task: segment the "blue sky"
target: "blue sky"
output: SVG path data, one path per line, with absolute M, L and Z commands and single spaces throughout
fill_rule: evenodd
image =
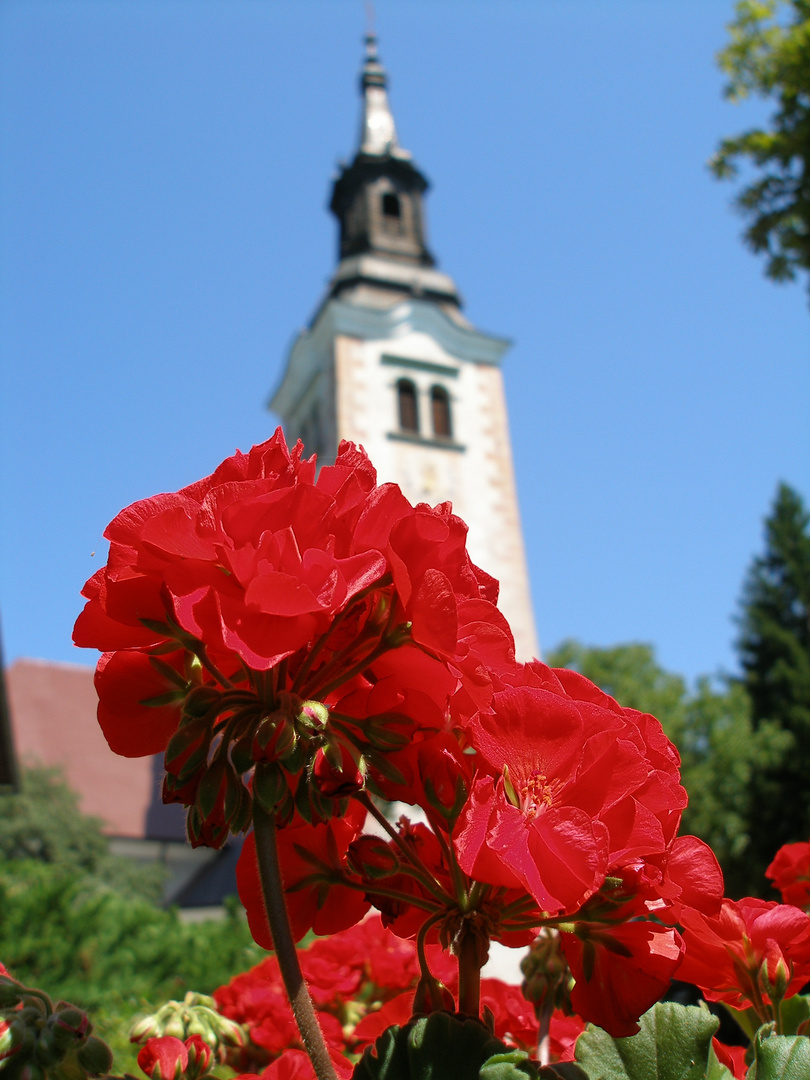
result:
M 433 182 L 427 205 L 431 247 L 466 297 L 466 314 L 480 328 L 515 340 L 503 366 L 538 629 L 544 649 L 571 635 L 593 644 L 650 640 L 665 665 L 688 676 L 734 668 L 733 620 L 744 570 L 762 542 L 762 522 L 780 478 L 810 496 L 810 378 L 807 298 L 802 284 L 774 287 L 738 239 L 742 223 L 729 206 L 735 187 L 712 180 L 704 165 L 719 139 L 766 117 L 767 105 L 725 103 L 714 59 L 733 9 L 728 0 L 529 0 L 377 0 L 376 19 L 401 141 Z M 366 13 L 359 0 L 94 2 L 6 0 L 0 8 L 0 315 L 3 498 L 0 603 L 6 659 L 28 656 L 93 663 L 69 643 L 82 584 L 104 557 L 103 527 L 129 501 L 194 481 L 231 452 L 267 438 L 275 424 L 265 407 L 293 336 L 312 314 L 335 261 L 335 225 L 325 207 L 335 162 L 354 152 L 359 116 L 357 81 Z

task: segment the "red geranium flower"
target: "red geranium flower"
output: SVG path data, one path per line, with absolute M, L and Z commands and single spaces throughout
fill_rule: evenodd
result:
M 678 972 L 678 978 L 698 985 L 708 1000 L 721 1001 L 741 1010 L 752 1005 L 761 1013 L 763 1001 L 766 1007 L 776 1000 L 796 994 L 810 977 L 810 917 L 795 907 L 753 898 L 744 898 L 738 902 L 725 898 L 719 914 L 710 917 L 689 907 L 680 916 L 687 951 Z
M 459 643 L 459 633 L 468 633 L 470 601 L 495 615 L 496 583 L 471 563 L 466 548 L 466 526 L 447 505 L 412 507 L 394 484 L 377 487 L 375 471 L 363 452 L 344 442 L 335 463 L 316 474 L 315 459 L 303 460 L 301 443 L 289 452 L 280 429 L 269 442 L 226 460 L 212 475 L 177 492 L 144 500 L 121 511 L 105 532 L 110 541 L 109 561 L 84 587 L 88 601 L 73 630 L 75 643 L 105 650 L 97 675 L 100 723 L 113 750 L 133 757 L 168 750 L 165 798 L 188 806 L 191 842 L 219 845 L 229 832 L 248 828 L 251 808 L 250 772 L 255 761 L 286 763 L 314 792 L 307 813 L 322 821 L 342 809 L 341 800 L 367 782 L 386 775 L 382 755 L 443 726 L 459 675 L 450 663 L 469 654 L 470 642 Z M 313 718 L 306 705 L 314 700 L 321 711 Z M 293 814 L 290 799 L 282 817 Z
M 804 909 L 810 908 L 810 842 L 798 842 L 782 846 L 765 872 L 765 876 L 772 880 L 775 888 L 781 892 L 784 903 Z
M 537 662 L 515 669 L 514 684 L 493 694 L 491 709 L 480 712 L 466 725 L 467 735 L 492 775 L 477 780 L 462 817 L 456 845 L 461 868 L 476 878 L 496 885 L 525 887 L 543 911 L 572 913 L 599 888 L 611 866 L 664 851 L 673 840 L 686 795 L 678 780 L 678 759 L 654 718 L 623 709 L 586 680 L 566 672 L 555 672 Z
M 639 1032 L 638 1019 L 667 989 L 683 953 L 683 943 L 677 930 L 646 921 L 633 921 L 617 925 L 593 926 L 577 922 L 577 933 L 562 933 L 561 946 L 575 980 L 571 995 L 572 1009 L 584 1019 L 600 1026 L 615 1037 L 629 1036 Z

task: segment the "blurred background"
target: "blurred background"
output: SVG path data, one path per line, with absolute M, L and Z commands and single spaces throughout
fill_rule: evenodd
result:
M 731 0 L 501 0 L 376 0 L 374 18 L 400 140 L 432 183 L 426 207 L 431 249 L 460 288 L 474 326 L 514 341 L 503 367 L 536 623 L 545 658 L 577 667 L 628 705 L 656 713 L 682 752 L 690 806 L 684 826 L 711 842 L 724 864 L 730 896 L 768 889 L 761 874 L 780 839 L 806 839 L 810 716 L 810 654 L 807 619 L 810 543 L 802 497 L 810 493 L 810 380 L 806 281 L 776 286 L 740 240 L 744 223 L 731 206 L 737 186 L 715 181 L 706 165 L 722 137 L 768 122 L 772 101 L 726 102 L 715 54 L 728 43 Z M 193 988 L 207 992 L 259 956 L 233 909 L 218 939 L 157 909 L 201 878 L 171 879 L 171 858 L 188 859 L 181 823 L 149 835 L 110 823 L 111 792 L 87 780 L 89 763 L 109 779 L 110 768 L 74 734 L 102 740 L 93 720 L 91 657 L 70 644 L 83 583 L 105 560 L 104 527 L 123 506 L 207 475 L 225 456 L 268 438 L 278 421 L 266 410 L 293 339 L 315 312 L 337 260 L 336 224 L 326 209 L 336 164 L 356 150 L 360 113 L 357 82 L 368 15 L 360 0 L 139 0 L 6 0 L 0 7 L 0 395 L 2 406 L 0 615 L 18 728 L 63 761 L 79 802 L 52 772 L 26 772 L 19 792 L 0 798 L 0 957 L 26 979 L 51 978 L 50 989 L 109 1010 L 108 1034 L 123 1047 L 132 1011 Z M 770 549 L 793 536 L 804 589 L 783 594 L 793 664 L 779 701 L 756 699 L 762 635 L 749 616 L 769 583 L 749 568 L 766 549 L 762 520 L 771 513 Z M 788 822 L 761 816 L 767 800 L 799 808 Z M 148 760 L 138 774 L 147 802 L 157 788 Z M 217 880 L 216 904 L 232 888 L 232 877 Z M 744 580 L 748 622 L 739 626 Z M 755 651 L 737 648 L 741 630 Z
M 743 223 L 730 207 L 734 187 L 714 181 L 705 164 L 720 138 L 765 119 L 769 103 L 728 104 L 715 60 L 733 12 L 728 0 L 688 0 L 664 7 L 639 0 L 504 3 L 379 0 L 375 19 L 400 138 L 434 185 L 426 200 L 430 240 L 441 269 L 455 277 L 474 325 L 515 341 L 503 364 L 538 632 L 544 652 L 571 635 L 592 644 L 652 641 L 664 666 L 690 677 L 734 666 L 732 617 L 747 564 L 761 545 L 762 521 L 780 478 L 803 492 L 809 489 L 807 299 L 800 285 L 775 287 L 738 239 Z M 336 225 L 326 208 L 335 162 L 354 153 L 359 121 L 358 76 L 366 14 L 360 2 L 48 2 L 7 0 L 0 11 L 0 316 L 2 320 L 3 514 L 0 601 L 7 662 L 21 656 L 94 663 L 70 645 L 80 587 L 106 556 L 102 530 L 119 509 L 136 499 L 196 480 L 228 454 L 268 437 L 276 421 L 265 409 L 293 337 L 311 316 L 336 261 Z

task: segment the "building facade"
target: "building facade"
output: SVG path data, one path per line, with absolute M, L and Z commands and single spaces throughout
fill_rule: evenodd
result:
M 378 59 L 375 36 L 369 35 L 361 77 L 362 113 L 358 150 L 350 164 L 343 166 L 335 182 L 330 207 L 339 223 L 339 262 L 310 326 L 294 340 L 283 377 L 269 405 L 282 419 L 289 440 L 298 438 L 325 463 L 334 460 L 341 439 L 364 445 L 382 480 L 397 482 L 411 502 L 450 502 L 470 527 L 468 547 L 475 562 L 501 582 L 500 606 L 512 627 L 520 660 L 538 655 L 538 649 L 514 477 L 508 421 L 500 363 L 510 343 L 476 329 L 462 313 L 462 301 L 453 279 L 438 270 L 428 246 L 423 201 L 429 183 L 398 140 L 387 96 L 387 76 Z

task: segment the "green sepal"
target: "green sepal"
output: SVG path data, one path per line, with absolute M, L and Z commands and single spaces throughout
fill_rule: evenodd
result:
M 377 750 L 394 750 L 401 749 L 409 743 L 412 737 L 409 733 L 396 730 L 390 726 L 395 722 L 403 724 L 412 729 L 414 725 L 413 720 L 404 714 L 392 713 L 374 715 L 366 718 L 363 725 L 364 733 L 368 742 Z
M 252 754 L 252 738 L 249 734 L 239 739 L 231 746 L 230 755 L 235 771 L 241 775 L 253 767 L 254 762 Z
M 142 700 L 138 703 L 144 706 L 157 708 L 180 703 L 185 699 L 186 693 L 185 689 L 179 689 L 171 691 Z
M 576 1044 L 576 1061 L 591 1080 L 706 1080 L 712 1051 L 711 1040 L 719 1026 L 719 1020 L 706 1010 L 693 1006 L 685 1006 L 670 1002 L 659 1002 L 640 1019 L 640 1032 L 634 1036 L 614 1038 L 602 1029 L 589 1025 Z M 732 1080 L 732 1074 L 716 1061 L 717 1069 L 711 1074 L 718 1080 Z
M 239 803 L 229 822 L 229 829 L 234 835 L 244 832 L 248 827 L 252 819 L 252 802 L 250 794 L 240 781 L 240 792 Z
M 223 811 L 225 821 L 229 824 L 238 812 L 241 806 L 245 792 L 241 779 L 230 764 L 226 763 L 225 771 L 226 781 Z
M 385 755 L 377 751 L 372 748 L 368 748 L 365 752 L 365 756 L 370 766 L 376 770 L 392 783 L 401 785 L 406 783 L 406 779 L 399 769 L 395 767 Z
M 273 763 L 257 763 L 254 774 L 253 785 L 253 796 L 267 813 L 275 814 L 277 807 L 281 804 L 288 789 L 287 781 L 281 769 Z
M 226 762 L 221 758 L 213 761 L 203 774 L 197 791 L 196 804 L 204 821 L 211 815 L 216 806 L 221 793 L 226 770 Z
M 76 1051 L 76 1056 L 79 1064 L 87 1075 L 93 1077 L 101 1076 L 109 1072 L 113 1062 L 113 1056 L 112 1052 L 106 1043 L 92 1034 L 81 1048 Z
M 15 1007 L 19 1002 L 24 991 L 24 987 L 9 976 L 0 976 L 0 1008 L 6 1008 Z
M 463 776 L 456 776 L 453 806 L 449 808 L 442 804 L 437 795 L 433 784 L 430 778 L 426 777 L 424 781 L 424 790 L 430 806 L 434 809 L 452 826 L 458 817 L 467 799 L 468 792 Z
M 312 808 L 310 800 L 310 796 L 309 783 L 306 771 L 301 774 L 298 782 L 294 798 L 295 806 L 301 816 L 308 824 L 312 824 Z
M 162 660 L 157 656 L 153 654 L 149 656 L 149 664 L 165 678 L 176 687 L 182 689 L 184 697 L 189 689 L 189 683 L 185 676 L 179 672 L 171 665 Z
M 205 735 L 211 728 L 205 720 L 194 720 L 182 724 L 170 739 L 164 756 L 167 767 L 173 762 L 179 758 L 198 740 L 203 739 L 206 753 L 210 739 L 206 740 Z
M 332 817 L 334 812 L 335 806 L 334 800 L 322 794 L 314 784 L 309 785 L 309 799 L 313 818 L 327 823 Z

